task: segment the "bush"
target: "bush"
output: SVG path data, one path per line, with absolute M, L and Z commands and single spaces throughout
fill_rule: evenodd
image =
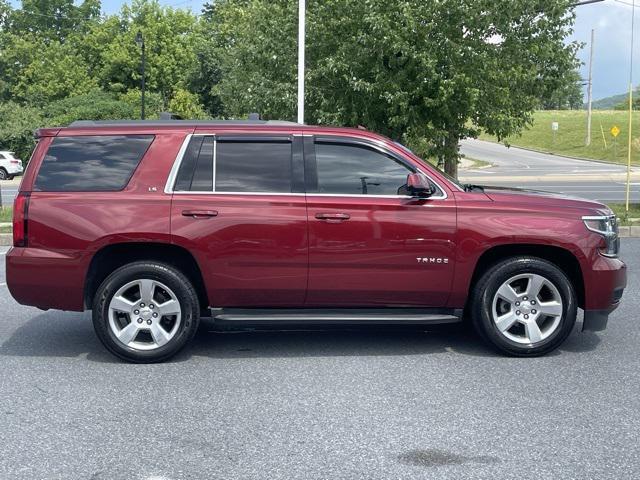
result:
M 13 102 L 0 103 L 0 120 L 0 149 L 12 151 L 26 164 L 35 145 L 34 132 L 37 128 L 44 126 L 45 121 L 40 110 L 36 108 L 27 106 L 23 106 Z

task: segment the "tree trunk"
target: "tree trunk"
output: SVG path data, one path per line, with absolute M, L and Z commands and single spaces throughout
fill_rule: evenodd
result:
M 444 148 L 445 168 L 445 172 L 457 180 L 458 174 L 459 146 L 459 136 L 455 134 L 449 134 L 445 140 Z

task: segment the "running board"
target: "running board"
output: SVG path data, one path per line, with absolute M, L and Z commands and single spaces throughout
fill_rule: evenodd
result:
M 212 316 L 216 323 L 241 324 L 364 324 L 439 324 L 456 323 L 461 321 L 462 309 L 425 309 L 403 308 L 365 309 L 245 309 L 225 308 L 223 309 L 211 309 Z

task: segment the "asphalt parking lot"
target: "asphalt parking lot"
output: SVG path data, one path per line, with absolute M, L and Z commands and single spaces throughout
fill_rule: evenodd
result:
M 214 332 L 206 321 L 193 346 L 170 363 L 155 365 L 126 365 L 107 354 L 94 335 L 88 314 L 45 312 L 15 304 L 4 285 L 4 249 L 0 251 L 0 479 L 341 479 L 442 478 L 628 479 L 640 477 L 640 369 L 638 313 L 640 309 L 640 239 L 623 240 L 623 257 L 629 264 L 629 285 L 620 308 L 612 315 L 608 330 L 599 334 L 574 332 L 562 349 L 542 359 L 516 359 L 497 356 L 462 327 L 444 328 L 425 333 L 412 330 L 342 330 L 322 332 Z

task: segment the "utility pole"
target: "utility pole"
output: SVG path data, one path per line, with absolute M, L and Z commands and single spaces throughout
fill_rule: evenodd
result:
M 593 28 L 591 31 L 591 38 L 590 53 L 589 64 L 588 83 L 587 92 L 588 98 L 587 102 L 588 106 L 587 125 L 587 133 L 585 141 L 585 146 L 590 146 L 591 142 L 592 113 L 592 88 L 593 84 L 592 79 L 592 69 L 593 65 L 594 45 L 595 31 Z
M 298 111 L 297 120 L 299 124 L 304 124 L 305 110 L 305 54 L 306 4 L 306 0 L 299 0 L 299 17 L 298 40 Z

